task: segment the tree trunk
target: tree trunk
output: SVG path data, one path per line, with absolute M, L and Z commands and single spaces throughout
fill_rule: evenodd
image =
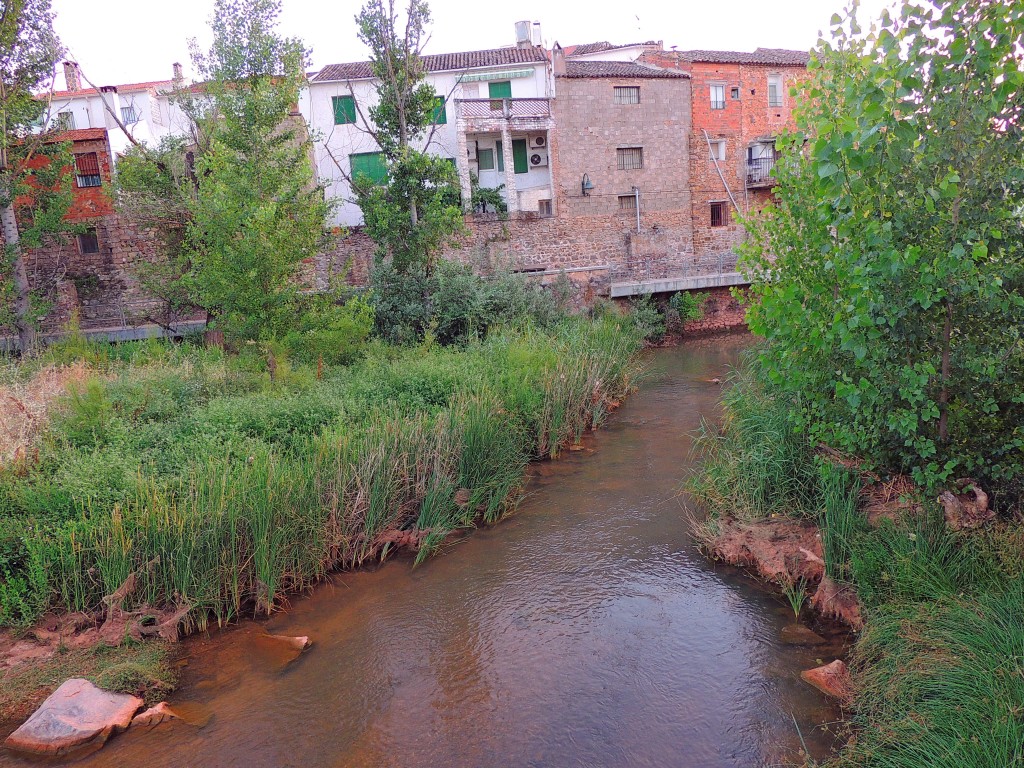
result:
M 938 400 L 940 414 L 939 423 L 939 443 L 945 443 L 948 439 L 948 416 L 951 336 L 953 313 L 951 301 L 947 298 L 945 302 L 946 317 L 944 326 L 941 368 L 941 387 Z
M 13 199 L 11 199 L 0 210 L 6 252 L 12 264 L 12 273 L 15 292 L 15 322 L 22 354 L 27 355 L 33 350 L 36 340 L 36 333 L 30 317 L 31 307 L 30 287 L 23 252 L 21 247 Z

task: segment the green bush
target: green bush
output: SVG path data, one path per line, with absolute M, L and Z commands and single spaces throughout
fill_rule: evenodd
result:
M 365 298 L 357 296 L 342 304 L 337 304 L 327 300 L 312 302 L 310 307 L 303 312 L 296 328 L 285 335 L 282 339 L 283 346 L 288 349 L 300 360 L 310 363 L 317 363 L 322 360 L 325 365 L 344 365 L 355 361 L 362 352 L 374 326 L 374 308 Z
M 630 317 L 645 340 L 651 342 L 658 342 L 664 338 L 667 328 L 666 317 L 651 295 L 647 295 L 630 301 Z
M 704 316 L 704 306 L 708 297 L 705 293 L 686 291 L 681 291 L 672 295 L 667 304 L 672 315 L 670 324 L 678 325 L 701 320 Z

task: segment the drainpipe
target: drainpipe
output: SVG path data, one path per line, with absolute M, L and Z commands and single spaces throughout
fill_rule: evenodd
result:
M 640 191 L 637 186 L 633 186 L 633 190 L 635 198 L 636 222 L 637 233 L 639 234 L 641 229 L 641 221 L 640 198 Z

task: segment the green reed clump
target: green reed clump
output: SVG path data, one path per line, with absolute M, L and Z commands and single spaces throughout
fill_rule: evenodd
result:
M 858 507 L 859 480 L 851 471 L 833 464 L 823 464 L 820 468 L 819 486 L 821 498 L 818 519 L 821 534 L 826 574 L 836 581 L 845 581 L 850 579 L 850 561 L 852 557 L 852 548 L 855 538 L 865 527 L 864 518 Z
M 636 386 L 640 340 L 625 320 L 609 317 L 594 321 L 573 318 L 550 330 L 509 330 L 463 348 L 370 346 L 367 356 L 355 365 L 326 368 L 319 380 L 313 369 L 279 364 L 271 377 L 264 357 L 246 351 L 236 359 L 217 351 L 161 344 L 125 345 L 104 356 L 102 373 L 81 393 L 70 397 L 40 444 L 40 459 L 27 473 L 0 469 L 0 556 L 6 579 L 0 594 L 0 624 L 27 623 L 48 608 L 95 611 L 130 578 L 134 585 L 120 605 L 125 611 L 187 607 L 186 629 L 273 610 L 286 594 L 307 588 L 334 568 L 351 568 L 409 545 L 425 558 L 456 528 L 497 521 L 515 506 L 527 461 L 550 455 L 600 423 L 609 407 Z

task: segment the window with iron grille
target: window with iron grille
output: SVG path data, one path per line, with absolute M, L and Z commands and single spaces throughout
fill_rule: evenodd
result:
M 631 105 L 640 103 L 640 86 L 615 86 L 613 89 L 613 103 L 618 104 Z
M 636 211 L 636 196 L 632 194 L 628 195 L 619 195 L 618 198 L 619 209 L 625 211 Z
M 725 108 L 725 85 L 710 85 L 710 97 L 711 109 L 716 110 Z
M 99 162 L 97 153 L 85 153 L 75 155 L 76 185 L 80 188 L 102 186 L 102 180 Z
M 75 124 L 74 113 L 65 111 L 63 112 L 58 112 L 55 119 L 55 125 L 58 130 L 75 130 Z
M 135 123 L 139 121 L 139 116 L 134 105 L 121 106 L 121 116 L 122 122 L 128 125 Z
M 78 244 L 79 252 L 84 255 L 89 254 L 94 254 L 99 253 L 99 246 L 97 233 L 95 228 L 90 228 L 78 236 Z
M 635 170 L 643 168 L 643 151 L 642 147 L 617 148 L 617 168 L 620 170 Z
M 728 208 L 725 202 L 712 202 L 710 205 L 710 221 L 711 227 L 722 227 L 728 225 Z
M 782 89 L 782 75 L 768 75 L 768 102 L 770 107 L 781 107 L 783 102 Z

